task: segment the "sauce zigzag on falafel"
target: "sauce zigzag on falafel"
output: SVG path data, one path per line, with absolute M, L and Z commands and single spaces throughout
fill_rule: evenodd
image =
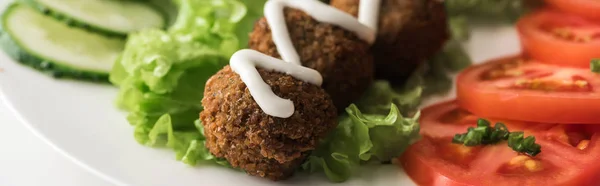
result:
M 287 28 L 289 38 L 293 46 L 292 53 L 298 54 L 302 65 L 319 71 L 323 77 L 323 83 L 322 87 L 331 97 L 336 107 L 341 111 L 362 96 L 374 80 L 374 64 L 369 41 L 364 39 L 355 31 L 347 29 L 337 23 L 321 22 L 310 15 L 315 11 L 326 12 L 336 12 L 335 15 L 341 16 L 343 20 L 350 22 L 360 28 L 369 30 L 373 39 L 375 31 L 362 24 L 351 16 L 330 6 L 314 0 L 297 2 L 309 4 L 317 4 L 321 7 L 326 7 L 324 11 L 309 8 L 308 13 L 298 9 L 282 7 L 283 17 L 285 24 L 269 23 L 268 18 L 261 18 L 255 25 L 250 35 L 249 48 L 277 58 L 282 58 L 279 48 L 281 48 L 279 44 L 275 42 L 276 35 L 281 28 Z M 333 20 L 337 17 L 329 17 L 325 19 Z
M 263 80 L 258 72 L 255 68 L 259 67 L 264 69 L 278 71 L 289 75 L 300 80 L 319 86 L 322 84 L 322 76 L 315 70 L 294 64 L 290 63 L 283 63 L 278 59 L 268 56 L 253 50 L 244 49 L 235 53 L 231 58 L 230 66 L 235 73 L 239 74 L 241 79 L 245 83 L 254 99 L 263 111 L 267 114 L 275 117 L 286 118 L 290 117 L 294 112 L 294 104 L 289 100 L 283 99 L 274 94 L 270 87 Z
M 370 43 L 373 43 L 375 39 L 375 30 L 344 12 L 318 1 L 310 0 L 306 1 L 288 0 L 270 0 L 265 5 L 264 11 L 265 17 L 272 31 L 272 38 L 281 57 L 285 61 L 301 65 L 300 58 L 293 44 L 287 28 L 284 13 L 284 8 L 287 7 L 301 10 L 320 22 L 336 25 L 353 32 L 360 38 Z M 377 17 L 368 15 L 375 12 L 371 11 L 368 11 L 361 20 L 366 20 L 367 24 L 372 25 L 376 25 L 377 21 L 373 22 L 371 17 Z M 366 6 L 369 10 L 376 6 Z M 363 1 L 367 2 L 371 1 Z
M 446 7 L 444 1 L 436 0 L 382 0 L 379 13 L 379 22 L 377 35 L 377 39 L 371 49 L 374 56 L 376 78 L 385 79 L 396 85 L 403 84 L 416 68 L 432 56 L 440 51 L 446 42 L 450 37 L 448 30 Z M 330 4 L 335 7 L 356 17 L 361 15 L 362 3 L 373 0 L 331 0 Z
M 312 0 L 305 1 L 289 0 L 271 0 L 266 3 L 264 8 L 265 18 L 270 27 L 272 34 L 272 40 L 278 53 L 280 54 L 283 61 L 299 65 L 302 65 L 300 57 L 292 41 L 286 22 L 284 14 L 284 8 L 289 7 L 301 10 L 309 15 L 313 18 L 322 23 L 336 25 L 354 33 L 361 39 L 370 44 L 374 42 L 376 34 L 375 29 L 377 25 L 377 17 L 379 6 L 379 1 L 362 1 L 361 6 L 365 13 L 362 13 L 358 20 L 353 18 L 352 16 L 342 11 L 318 1 Z M 280 98 L 272 96 L 267 96 L 263 94 L 270 94 L 268 87 L 260 86 L 256 83 L 249 83 L 259 81 L 259 76 L 249 77 L 244 77 L 245 75 L 241 75 L 243 81 L 247 83 L 251 93 L 262 109 L 268 114 L 277 117 L 290 117 L 294 110 L 291 103 L 282 104 Z M 231 58 L 231 64 L 233 69 L 237 69 L 233 65 L 240 65 L 243 58 Z M 341 104 L 336 104 L 336 106 L 344 108 L 353 99 L 359 97 L 354 95 L 351 99 L 346 100 Z M 289 73 L 277 68 L 271 70 L 287 73 Z M 332 94 L 335 100 L 336 94 Z M 254 56 L 260 55 L 258 54 L 251 54 Z M 327 91 L 331 94 L 332 91 Z

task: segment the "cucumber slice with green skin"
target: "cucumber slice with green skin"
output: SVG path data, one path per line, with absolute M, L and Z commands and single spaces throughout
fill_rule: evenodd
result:
M 165 28 L 167 24 L 168 20 L 167 14 L 159 8 L 147 2 L 141 1 L 98 0 L 20 0 L 46 14 L 73 26 L 79 27 L 106 35 L 111 36 L 117 36 L 124 37 L 129 33 L 150 28 Z
M 46 16 L 28 6 L 18 4 L 14 4 L 7 8 L 2 16 L 1 32 L 0 39 L 0 45 L 9 56 L 22 63 L 57 77 L 71 78 L 75 79 L 108 82 L 108 75 L 112 68 L 114 62 L 124 48 L 125 41 L 121 38 L 110 37 L 69 26 L 51 17 Z

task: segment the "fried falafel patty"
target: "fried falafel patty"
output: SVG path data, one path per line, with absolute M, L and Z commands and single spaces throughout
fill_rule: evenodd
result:
M 394 83 L 403 83 L 410 74 L 415 70 L 418 65 L 426 60 L 440 50 L 449 36 L 448 30 L 446 13 L 443 1 L 435 0 L 382 0 L 381 5 L 379 19 L 378 33 L 376 41 L 372 48 L 375 60 L 376 77 L 389 80 Z M 358 14 L 360 0 L 331 0 L 331 5 L 356 17 Z
M 370 52 L 368 43 L 362 40 L 352 32 L 337 26 L 325 23 L 321 23 L 314 19 L 309 15 L 299 10 L 288 8 L 284 9 L 285 20 L 290 34 L 291 40 L 300 57 L 303 66 L 314 69 L 321 73 L 324 79 L 322 87 L 332 98 L 335 105 L 338 109 L 344 109 L 353 102 L 361 97 L 364 92 L 374 80 L 374 67 L 372 55 Z M 250 35 L 249 47 L 260 52 L 277 58 L 281 58 L 273 41 L 271 29 L 264 17 L 256 23 L 253 31 Z
M 258 71 L 262 78 L 271 88 L 277 96 L 294 101 L 295 113 L 290 118 L 278 118 L 265 114 L 255 101 L 239 75 L 227 66 L 212 77 L 207 82 L 202 103 L 204 109 L 200 114 L 200 118 L 203 124 L 206 138 L 206 147 L 217 157 L 224 158 L 234 167 L 241 168 L 251 175 L 258 176 L 274 180 L 281 180 L 287 178 L 293 174 L 323 137 L 337 126 L 337 111 L 329 95 L 321 87 L 296 79 L 290 75 L 259 69 Z

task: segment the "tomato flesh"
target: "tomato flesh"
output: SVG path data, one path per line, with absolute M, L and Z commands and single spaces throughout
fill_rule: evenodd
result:
M 600 1 L 592 0 L 546 0 L 547 3 L 554 8 L 559 10 L 573 14 L 591 19 L 600 20 Z
M 561 185 L 579 185 L 586 186 L 600 183 L 600 179 L 597 175 L 600 171 L 600 127 L 592 125 L 561 125 L 501 120 L 510 131 L 524 131 L 526 135 L 532 135 L 536 137 L 536 142 L 542 146 L 542 152 L 534 157 L 523 155 L 515 152 L 504 142 L 493 145 L 470 147 L 454 144 L 450 141 L 456 133 L 464 133 L 468 128 L 476 125 L 475 116 L 463 110 L 453 101 L 432 106 L 423 110 L 420 122 L 423 139 L 409 147 L 400 159 L 400 161 L 406 172 L 418 185 L 431 186 L 496 185 L 500 186 L 529 185 L 542 185 L 546 186 Z M 570 138 L 578 138 L 571 141 L 588 144 L 584 149 L 569 144 Z
M 591 21 L 580 17 L 546 9 L 532 13 L 520 19 L 517 25 L 524 53 L 531 57 L 540 61 L 539 62 L 584 68 L 589 68 L 590 61 L 595 58 L 600 58 L 600 22 Z
M 600 124 L 600 74 L 591 73 L 588 69 L 570 68 L 544 64 L 519 56 L 494 60 L 480 65 L 473 66 L 463 71 L 457 78 L 457 91 L 458 103 L 467 110 L 479 116 L 490 118 L 503 118 L 513 120 L 550 123 Z

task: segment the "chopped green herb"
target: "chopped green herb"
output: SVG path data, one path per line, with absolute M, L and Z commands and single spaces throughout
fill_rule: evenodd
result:
M 535 156 L 541 152 L 541 147 L 540 145 L 535 143 L 535 137 L 533 136 L 529 136 L 525 138 L 523 132 L 514 132 L 509 134 L 508 141 L 508 146 L 512 148 L 514 151 L 526 154 L 531 156 Z
M 600 73 L 600 59 L 593 59 L 590 64 L 591 66 L 590 65 L 592 72 Z
M 453 143 L 460 143 L 466 146 L 474 146 L 481 145 L 494 144 L 499 142 L 503 140 L 507 140 L 509 136 L 509 132 L 506 127 L 503 123 L 497 123 L 492 128 L 490 122 L 484 119 L 479 119 L 477 123 L 477 127 L 469 127 L 467 133 L 461 134 L 456 134 L 453 139 Z
M 541 146 L 535 143 L 535 137 L 531 136 L 525 138 L 523 132 L 510 132 L 507 128 L 505 124 L 497 122 L 492 128 L 490 121 L 483 119 L 479 119 L 477 122 L 477 127 L 469 127 L 467 133 L 459 134 L 455 135 L 452 141 L 453 143 L 462 144 L 466 146 L 471 146 L 484 145 L 495 144 L 500 142 L 504 140 L 508 140 L 508 146 L 517 152 L 526 154 L 531 156 L 535 156 L 541 152 Z

